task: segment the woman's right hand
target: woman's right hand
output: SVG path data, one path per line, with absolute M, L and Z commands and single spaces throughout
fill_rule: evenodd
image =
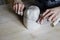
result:
M 41 24 L 45 19 L 46 19 L 51 22 L 53 23 L 56 22 L 56 20 L 59 20 L 60 22 L 60 5 L 59 7 L 51 8 L 52 9 L 47 9 L 42 15 L 42 17 L 39 17 L 38 20 Z M 55 24 L 56 24 L 57 23 L 55 23 Z
M 25 7 L 23 3 L 15 3 L 13 6 L 13 8 L 14 12 L 18 14 L 19 15 L 23 15 L 23 11 L 24 7 Z

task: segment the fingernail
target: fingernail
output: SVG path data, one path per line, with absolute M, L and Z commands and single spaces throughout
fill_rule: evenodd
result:
M 18 15 L 21 15 L 20 11 L 18 11 Z
M 58 19 L 51 24 L 54 25 L 54 26 L 58 24 L 60 20 L 60 18 Z
M 21 12 L 21 17 L 23 14 L 23 12 Z

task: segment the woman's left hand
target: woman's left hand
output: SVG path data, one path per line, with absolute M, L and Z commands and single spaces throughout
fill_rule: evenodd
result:
M 23 3 L 15 3 L 13 6 L 13 8 L 14 12 L 18 14 L 19 15 L 23 15 L 23 10 L 25 6 Z

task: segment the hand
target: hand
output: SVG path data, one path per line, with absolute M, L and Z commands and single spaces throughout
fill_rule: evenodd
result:
M 48 21 L 55 22 L 59 17 L 60 19 L 60 7 L 55 7 L 57 8 L 48 9 L 43 13 L 41 17 L 40 16 L 38 20 L 41 24 L 43 20 L 47 19 Z
M 19 15 L 23 15 L 24 4 L 22 3 L 16 3 L 13 5 L 13 9 L 15 12 L 16 13 Z

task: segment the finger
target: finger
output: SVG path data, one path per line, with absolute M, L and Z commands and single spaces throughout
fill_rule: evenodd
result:
M 51 21 L 55 21 L 53 20 L 60 18 L 58 13 L 55 13 L 51 19 Z
M 52 21 L 56 16 L 55 12 L 54 14 L 53 14 L 47 19 L 50 21 Z
M 22 13 L 23 9 L 23 4 L 21 4 L 21 8 L 20 10 Z
M 52 10 L 47 9 L 49 10 L 47 10 L 43 13 L 43 17 L 44 16 L 50 12 Z
M 41 23 L 43 19 L 44 21 L 44 19 L 49 17 L 50 16 L 54 14 L 51 12 L 50 13 L 45 16 L 46 17 L 41 17 L 40 21 Z
M 42 24 L 44 20 L 40 20 L 39 23 Z
M 16 9 L 15 11 L 17 14 L 18 10 L 18 5 L 16 3 L 15 7 L 16 5 Z
M 51 13 L 46 14 L 44 18 L 47 18 L 51 15 L 53 15 L 53 12 L 49 12 Z
M 41 16 L 39 16 L 36 22 L 38 22 L 39 21 Z
M 25 5 L 21 4 L 21 15 L 23 15 L 23 12 L 24 6 Z
M 56 15 L 54 15 L 51 20 L 51 21 L 54 20 L 55 17 L 56 19 Z
M 58 19 L 54 18 L 55 19 L 51 22 L 51 26 L 54 27 L 56 23 L 56 20 Z
M 55 16 L 52 18 L 52 22 L 54 22 L 57 18 L 57 16 Z
M 48 13 L 47 16 L 46 14 L 44 18 L 43 16 L 40 21 L 42 23 L 44 19 L 49 17 L 49 16 L 53 15 L 53 12 Z
M 23 11 L 24 8 L 24 4 L 22 4 L 21 12 L 22 11 Z
M 18 3 L 18 15 L 22 14 L 20 13 L 21 7 L 20 3 L 19 5 Z
M 21 9 L 22 5 L 20 3 L 19 5 L 19 10 L 21 13 Z
M 40 24 L 41 24 L 43 20 L 44 20 L 42 16 L 41 17 L 39 20 Z
M 45 19 L 40 19 L 39 23 L 42 24 L 47 20 Z
M 40 23 L 40 16 L 41 18 L 40 14 L 38 18 L 36 21 L 38 23 Z
M 53 22 L 53 26 L 54 26 L 59 23 L 60 19 L 59 17 L 58 19 L 57 19 Z
M 23 6 L 22 4 L 19 4 L 19 13 L 17 14 L 23 15 L 23 8 L 22 10 Z
M 54 27 L 55 25 L 55 23 L 53 23 L 57 20 L 57 16 L 53 17 L 53 18 L 51 22 L 51 26 Z
M 20 15 L 20 8 L 21 8 L 19 3 L 18 6 L 18 15 Z
M 41 18 L 40 16 L 42 22 L 43 18 L 44 19 L 47 14 L 51 12 L 51 10 L 45 10 L 47 11 L 43 13 L 42 16 Z

